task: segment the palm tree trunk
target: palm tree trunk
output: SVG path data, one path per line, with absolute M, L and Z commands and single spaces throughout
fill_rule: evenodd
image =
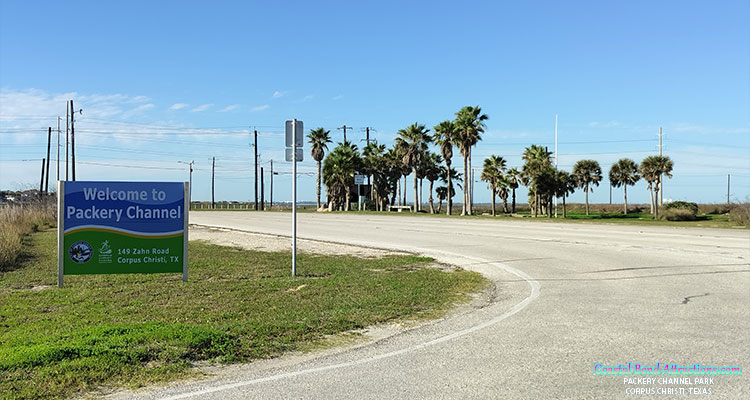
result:
M 404 181 L 402 193 L 403 193 L 403 205 L 406 206 L 407 204 L 407 192 L 406 187 L 408 183 L 407 182 L 407 175 L 404 175 Z
M 420 178 L 419 181 L 419 206 L 420 212 L 423 202 L 423 179 L 425 178 Z
M 473 211 L 472 196 L 471 196 L 473 188 L 473 172 L 471 167 L 472 157 L 472 148 L 470 145 L 469 150 L 468 164 L 469 172 L 469 183 L 467 193 L 468 208 L 467 211 L 468 215 L 473 215 Z
M 435 211 L 433 203 L 433 189 L 434 181 L 430 180 L 429 189 L 429 202 L 430 212 L 431 214 L 435 214 Z
M 345 191 L 345 200 L 344 211 L 349 211 L 350 209 L 350 195 L 351 197 L 350 189 L 348 186 Z
M 515 214 L 516 210 L 516 189 L 514 188 L 512 188 L 512 209 L 511 213 L 514 214 Z
M 317 161 L 317 166 L 318 170 L 317 177 L 317 188 L 316 192 L 317 196 L 317 208 L 320 209 L 321 207 L 321 199 L 320 201 L 321 195 L 321 161 Z
M 624 213 L 626 216 L 628 212 L 627 203 L 627 184 L 625 184 L 623 185 L 624 189 Z
M 447 174 L 448 176 L 447 181 L 447 215 L 451 215 L 452 213 L 451 209 L 452 207 L 452 197 L 451 190 L 452 186 L 451 175 L 451 163 L 448 158 L 447 160 L 446 158 Z
M 401 203 L 402 196 L 401 198 L 401 187 L 400 176 L 396 184 L 396 189 L 397 205 L 399 206 L 403 205 Z
M 650 183 L 649 185 L 649 189 L 650 197 L 650 212 L 653 216 L 654 210 L 654 204 L 653 187 Z
M 419 210 L 419 200 L 418 185 L 417 170 L 416 165 L 413 169 L 414 179 L 414 205 L 413 212 L 418 212 Z
M 438 215 L 441 211 L 442 205 L 442 199 L 439 198 L 439 202 L 437 210 Z
M 658 182 L 656 186 L 655 184 L 654 193 L 654 219 L 658 219 L 659 218 L 658 213 L 659 203 L 658 205 L 659 188 L 659 184 Z
M 463 203 L 461 216 L 466 215 L 468 211 L 467 198 L 467 191 L 469 179 L 468 172 L 468 152 L 463 155 L 464 178 L 463 193 Z
M 588 183 L 586 183 L 585 186 L 585 191 L 586 209 L 586 214 L 588 217 L 589 213 L 589 206 L 588 193 L 589 195 L 588 187 Z
M 534 193 L 533 212 L 533 216 L 536 217 L 538 216 L 539 207 L 538 206 L 538 193 L 536 187 L 534 189 Z
M 566 196 L 565 194 L 562 198 L 563 212 L 563 217 L 565 220 L 566 216 Z
M 493 184 L 491 187 L 491 195 L 492 199 L 491 206 L 491 214 L 493 217 L 496 216 L 495 207 L 495 187 Z

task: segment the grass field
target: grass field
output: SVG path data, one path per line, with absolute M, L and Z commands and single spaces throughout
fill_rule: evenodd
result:
M 132 387 L 191 375 L 191 366 L 200 361 L 231 363 L 277 356 L 285 352 L 321 345 L 327 336 L 388 321 L 435 317 L 487 284 L 479 274 L 461 270 L 449 272 L 425 267 L 433 260 L 412 256 L 391 256 L 379 259 L 361 259 L 339 256 L 298 255 L 298 277 L 291 278 L 289 268 L 289 253 L 264 253 L 194 242 L 190 243 L 190 282 L 183 283 L 179 275 L 131 275 L 67 276 L 65 288 L 56 289 L 55 232 L 51 230 L 26 236 L 24 240 L 25 251 L 16 267 L 0 273 L 0 398 L 64 398 L 102 387 L 121 386 Z

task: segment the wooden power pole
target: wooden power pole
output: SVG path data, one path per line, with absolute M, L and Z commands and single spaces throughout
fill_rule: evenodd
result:
M 42 198 L 43 194 L 44 181 L 45 165 L 45 160 L 44 158 L 42 159 L 41 172 L 40 184 L 39 193 L 39 197 Z
M 73 100 L 70 100 L 71 119 L 70 124 L 71 122 L 71 131 L 70 135 L 71 139 L 71 152 L 72 174 L 72 180 L 75 181 L 76 179 L 75 153 L 75 147 L 74 124 L 74 115 L 75 113 L 73 105 Z
M 260 199 L 261 197 L 260 204 L 260 210 L 263 211 L 265 210 L 264 197 L 264 171 L 263 167 L 260 167 L 260 189 L 261 187 L 260 194 Z
M 44 190 L 45 194 L 48 193 L 49 179 L 50 161 L 51 139 L 51 135 L 52 129 L 50 126 L 48 129 L 48 140 L 46 164 L 46 175 L 45 188 Z
M 255 170 L 254 177 L 255 182 L 254 187 L 254 210 L 258 211 L 258 153 L 257 134 L 257 130 L 254 130 L 254 159 L 255 167 L 254 165 Z

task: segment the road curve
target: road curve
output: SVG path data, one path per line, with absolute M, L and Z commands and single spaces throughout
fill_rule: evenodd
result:
M 433 323 L 370 345 L 335 354 L 261 368 L 248 367 L 222 379 L 181 384 L 155 390 L 116 394 L 115 398 L 222 399 L 272 398 L 430 398 L 598 399 L 607 398 L 643 398 L 632 393 L 654 391 L 650 398 L 675 398 L 664 393 L 678 389 L 676 398 L 703 398 L 720 399 L 750 398 L 750 382 L 745 375 L 714 375 L 712 383 L 697 381 L 695 375 L 680 384 L 624 380 L 633 376 L 595 376 L 594 365 L 626 363 L 750 367 L 750 231 L 607 225 L 538 223 L 526 221 L 303 213 L 298 216 L 298 237 L 411 251 L 481 272 L 496 284 L 495 301 L 489 306 Z M 190 223 L 287 236 L 291 230 L 290 213 L 194 212 Z M 694 396 L 693 390 L 712 394 Z

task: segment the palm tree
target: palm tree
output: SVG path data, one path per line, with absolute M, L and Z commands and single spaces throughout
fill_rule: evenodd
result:
M 556 170 L 555 175 L 555 197 L 562 197 L 563 214 L 563 218 L 566 218 L 566 200 L 567 196 L 575 191 L 576 185 L 570 174 L 568 172 L 560 170 Z
M 552 153 L 548 151 L 546 147 L 537 145 L 532 145 L 525 149 L 521 159 L 524 160 L 524 165 L 522 169 L 522 178 L 531 185 L 530 189 L 533 193 L 534 204 L 533 205 L 533 212 L 534 216 L 537 216 L 540 208 L 540 199 L 538 194 L 539 190 L 537 183 L 537 178 L 540 173 L 550 167 L 551 167 L 551 157 Z
M 609 171 L 609 180 L 614 187 L 624 186 L 624 214 L 627 215 L 627 185 L 634 185 L 640 178 L 638 171 L 638 165 L 633 160 L 626 158 L 622 158 L 612 165 Z
M 441 168 L 442 158 L 439 154 L 428 152 L 423 162 L 424 174 L 430 183 L 429 186 L 429 199 L 430 213 L 433 214 L 435 213 L 433 202 L 433 190 L 434 182 L 440 178 L 440 174 Z
M 459 110 L 456 114 L 455 124 L 457 129 L 457 135 L 456 142 L 461 152 L 464 159 L 464 180 L 465 184 L 463 188 L 464 194 L 464 205 L 462 215 L 472 215 L 472 207 L 470 195 L 471 185 L 471 179 L 469 174 L 469 170 L 471 163 L 471 149 L 481 138 L 481 134 L 486 126 L 484 122 L 489 117 L 485 114 L 482 114 L 480 106 L 466 106 Z
M 594 160 L 580 160 L 574 164 L 572 175 L 575 180 L 578 187 L 584 189 L 586 196 L 585 195 L 586 203 L 586 215 L 589 215 L 589 206 L 588 195 L 589 191 L 593 192 L 593 187 L 590 186 L 593 185 L 598 186 L 602 178 L 601 169 L 598 162 Z
M 516 168 L 512 168 L 506 171 L 506 177 L 508 182 L 508 186 L 512 191 L 512 204 L 511 213 L 515 214 L 516 206 L 516 190 L 519 186 L 522 181 L 522 173 Z
M 498 182 L 497 187 L 498 195 L 503 202 L 503 210 L 504 214 L 508 214 L 508 195 L 509 195 L 508 191 L 510 184 L 508 177 L 504 174 Z
M 384 175 L 386 170 L 385 145 L 378 144 L 377 140 L 373 140 L 362 150 L 362 158 L 363 170 L 367 175 L 371 175 L 373 179 L 371 190 L 371 197 L 375 202 L 378 211 L 382 211 L 383 205 L 381 200 L 383 193 L 383 187 L 386 182 Z
M 437 213 L 441 213 L 442 203 L 448 196 L 448 188 L 445 186 L 440 186 L 436 188 L 436 194 L 438 198 L 439 201 Z
M 431 139 L 427 134 L 430 131 L 424 127 L 426 126 L 415 123 L 406 128 L 398 131 L 399 137 L 396 138 L 396 147 L 402 150 L 403 154 L 403 160 L 404 164 L 410 166 L 414 175 L 414 207 L 413 212 L 419 212 L 418 182 L 417 169 L 421 161 L 423 154 L 427 150 L 427 146 Z
M 343 211 L 349 211 L 351 196 L 351 187 L 354 182 L 354 174 L 361 166 L 361 160 L 355 146 L 346 143 L 341 143 L 330 152 L 323 162 L 323 177 L 330 197 L 329 210 L 333 210 L 338 203 L 339 207 L 343 202 Z
M 451 170 L 451 165 L 453 154 L 453 146 L 456 141 L 456 134 L 457 130 L 455 125 L 451 120 L 446 120 L 433 127 L 433 131 L 434 133 L 432 138 L 434 142 L 440 149 L 441 154 L 448 170 Z M 452 193 L 447 198 L 447 215 L 451 215 L 452 211 Z M 450 174 L 447 174 L 447 186 L 452 187 Z
M 308 135 L 309 142 L 311 145 L 311 156 L 317 163 L 317 187 L 316 191 L 317 197 L 317 209 L 321 208 L 321 203 L 320 199 L 321 195 L 321 162 L 323 159 L 325 154 L 325 150 L 327 150 L 327 144 L 332 142 L 330 138 L 330 132 L 321 127 L 310 131 Z
M 491 155 L 491 156 L 485 159 L 480 179 L 488 182 L 488 184 L 491 190 L 492 203 L 492 216 L 496 216 L 495 198 L 500 181 L 503 179 L 503 175 L 506 168 L 506 161 L 500 156 Z
M 640 165 L 639 171 L 644 180 L 648 181 L 648 187 L 651 193 L 651 202 L 654 215 L 654 219 L 658 219 L 658 201 L 657 203 L 659 189 L 661 185 L 661 176 L 666 175 L 668 179 L 672 177 L 671 172 L 673 168 L 673 161 L 667 156 L 654 155 L 645 158 Z

